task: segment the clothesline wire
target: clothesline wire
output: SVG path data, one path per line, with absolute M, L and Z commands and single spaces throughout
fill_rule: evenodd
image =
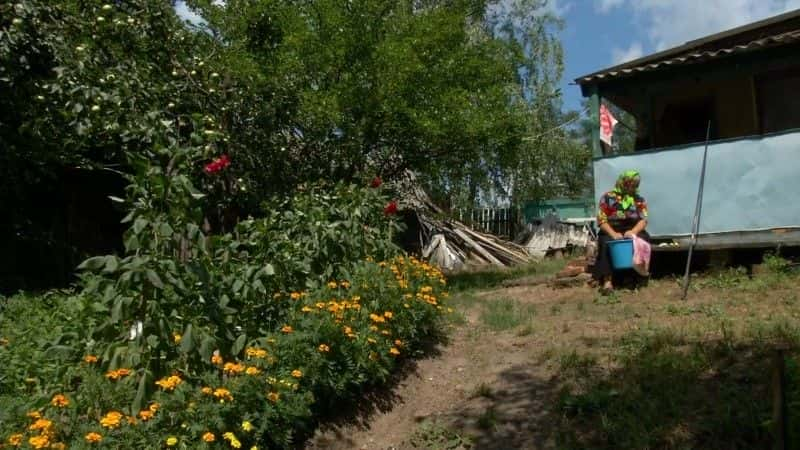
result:
M 553 132 L 561 129 L 575 122 L 580 119 L 589 111 L 590 107 L 587 107 L 580 111 L 577 116 L 559 125 L 532 137 L 527 137 L 522 139 L 529 141 L 536 140 L 544 136 Z M 634 128 L 624 122 L 618 120 L 617 123 L 621 125 L 631 131 L 636 131 Z

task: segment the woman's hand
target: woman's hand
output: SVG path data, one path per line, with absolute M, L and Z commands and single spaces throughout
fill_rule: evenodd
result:
M 623 235 L 617 232 L 612 230 L 612 233 L 609 233 L 612 238 L 612 239 L 617 240 L 623 239 L 624 237 Z
M 629 230 L 624 233 L 624 237 L 628 238 L 632 238 L 636 237 L 637 233 L 633 230 Z

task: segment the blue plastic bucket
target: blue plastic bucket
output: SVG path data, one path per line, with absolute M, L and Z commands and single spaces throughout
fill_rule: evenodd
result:
M 633 266 L 633 239 L 623 239 L 621 240 L 616 240 L 608 241 L 608 245 L 612 269 L 617 270 L 631 269 Z

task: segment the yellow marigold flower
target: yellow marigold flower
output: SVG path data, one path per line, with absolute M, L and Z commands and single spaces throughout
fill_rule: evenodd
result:
M 392 333 L 388 330 L 381 330 L 381 334 L 385 336 L 390 336 L 391 334 Z
M 123 418 L 123 414 L 119 412 L 115 411 L 109 411 L 100 421 L 101 426 L 111 429 L 118 427 L 122 418 Z
M 8 439 L 8 441 L 9 445 L 14 446 L 16 447 L 21 445 L 23 438 L 23 434 L 19 433 L 15 433 L 17 434 L 12 434 Z
M 212 355 L 211 360 L 212 364 L 218 365 L 222 365 L 223 363 L 223 358 L 218 354 L 220 353 L 216 352 Z
M 258 450 L 258 447 L 254 445 L 254 446 L 251 447 L 250 450 Z
M 372 321 L 376 323 L 381 323 L 385 322 L 385 318 L 376 314 L 373 313 L 369 316 Z
M 331 289 L 335 289 L 338 287 L 338 283 L 335 281 L 331 281 L 327 283 L 327 287 Z
M 216 438 L 214 434 L 210 432 L 203 433 L 202 440 L 207 443 L 214 442 Z
M 160 404 L 156 402 L 152 402 L 148 407 L 148 410 L 154 413 L 160 408 Z
M 29 426 L 29 430 L 33 431 L 38 430 L 42 430 L 42 432 L 45 432 L 51 428 L 53 424 L 50 420 L 42 418 L 36 420 L 33 424 Z
M 181 342 L 182 336 L 181 334 L 177 333 L 173 333 L 173 340 L 175 344 L 179 344 Z
M 257 375 L 262 371 L 256 367 L 254 367 L 250 366 L 252 367 L 247 367 L 247 369 L 245 371 L 246 374 L 252 376 Z
M 322 309 L 325 308 L 326 304 L 323 302 L 319 302 L 315 303 L 315 305 L 318 309 Z
M 347 326 L 344 326 L 343 329 L 344 333 L 347 334 L 351 334 L 352 332 L 352 331 L 351 327 Z
M 391 347 L 389 351 L 390 354 L 396 356 L 400 354 L 400 352 L 397 348 L 393 347 Z
M 368 338 L 367 341 L 372 344 L 376 343 L 376 340 L 372 338 Z
M 31 411 L 26 414 L 27 416 L 28 417 L 34 419 L 39 419 L 41 418 L 41 414 L 37 411 Z
M 154 414 L 154 412 L 149 410 L 140 410 L 138 414 L 142 421 L 147 421 L 153 418 Z
M 410 308 L 410 305 L 408 303 L 404 303 L 404 308 Z
M 228 362 L 229 363 L 225 363 L 223 368 L 223 372 L 231 374 L 238 374 L 242 373 L 245 369 L 244 365 L 240 363 L 236 363 Z
M 253 430 L 254 428 L 251 422 L 247 421 L 243 421 L 241 425 L 242 430 L 246 431 L 244 432 L 249 432 Z
M 301 293 L 297 292 L 293 292 L 290 294 L 290 298 L 293 300 L 297 300 L 301 298 Z
M 204 387 L 200 389 L 202 393 L 207 395 L 211 395 L 213 392 L 212 388 L 208 387 Z
M 282 293 L 278 292 L 277 292 L 273 294 L 273 299 L 277 299 L 281 297 Z
M 172 391 L 179 385 L 184 381 L 177 375 L 173 375 L 168 377 L 160 379 L 154 383 L 159 386 L 163 389 L 167 391 Z
M 246 350 L 246 356 L 250 357 L 263 358 L 267 356 L 267 351 L 263 349 L 255 347 L 248 347 Z
M 85 435 L 85 440 L 90 443 L 96 443 L 102 441 L 103 437 L 99 433 L 93 432 L 89 433 Z
M 308 306 L 304 306 L 301 310 L 303 312 L 307 313 L 313 311 L 313 309 Z
M 371 331 L 378 331 L 378 327 L 376 325 L 372 325 L 369 327 Z
M 278 402 L 280 396 L 279 393 L 275 392 L 269 392 L 267 395 L 268 400 L 274 403 Z
M 340 287 L 347 289 L 349 289 L 351 285 L 350 282 L 346 281 L 341 281 L 339 284 Z
M 303 375 L 302 371 L 298 369 L 296 369 L 291 372 L 291 376 L 295 378 L 301 378 Z
M 221 403 L 227 400 L 227 401 L 231 401 L 233 400 L 233 396 L 231 395 L 230 391 L 224 388 L 218 388 L 213 391 L 213 396 L 219 399 Z
M 97 362 L 98 360 L 97 356 L 93 355 L 86 355 L 85 357 L 84 355 L 83 361 L 88 364 L 92 364 Z
M 171 436 L 166 439 L 166 445 L 170 447 L 173 446 L 174 446 L 178 443 L 178 439 L 176 437 L 172 436 Z
M 384 317 L 388 319 L 391 319 L 393 316 L 393 312 L 389 311 L 385 311 L 387 312 L 384 312 Z
M 68 398 L 62 394 L 56 394 L 51 400 L 51 404 L 56 407 L 64 407 L 68 406 L 70 402 Z
M 48 435 L 41 435 L 37 436 L 30 437 L 28 441 L 31 446 L 35 449 L 40 449 L 48 447 L 50 443 Z
M 288 334 L 293 332 L 293 328 L 292 327 L 288 325 L 284 325 L 281 329 L 281 332 Z
M 320 344 L 318 348 L 319 351 L 322 352 L 328 352 L 330 351 L 330 347 L 328 345 L 324 344 Z

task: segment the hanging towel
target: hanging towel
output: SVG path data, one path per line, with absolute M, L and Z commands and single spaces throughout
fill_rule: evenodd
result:
M 651 255 L 651 247 L 649 243 L 643 239 L 633 236 L 633 246 L 634 250 L 633 257 L 633 267 L 636 272 L 643 276 L 649 276 L 649 267 Z

